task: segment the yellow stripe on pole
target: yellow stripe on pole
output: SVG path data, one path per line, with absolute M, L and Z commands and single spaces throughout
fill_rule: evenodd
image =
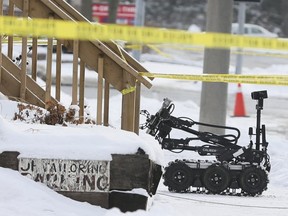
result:
M 255 84 L 268 85 L 277 85 L 288 86 L 288 75 L 246 75 L 224 74 L 204 74 L 200 75 L 182 74 L 170 74 L 154 73 L 140 72 L 140 75 L 153 78 L 161 78 L 179 80 L 189 80 L 207 82 L 214 82 L 235 83 Z
M 64 39 L 83 40 L 96 40 L 96 39 L 104 41 L 113 40 L 121 40 L 138 43 L 159 43 L 182 44 L 198 45 L 213 48 L 226 48 L 237 47 L 246 48 L 267 49 L 288 50 L 288 40 L 273 38 L 275 39 L 242 36 L 229 34 L 211 33 L 191 33 L 186 31 L 178 30 L 159 29 L 155 28 L 129 26 L 117 25 L 99 25 L 86 22 L 78 22 L 58 20 L 38 19 L 30 19 L 5 16 L 0 16 L 0 34 L 22 36 L 45 37 Z

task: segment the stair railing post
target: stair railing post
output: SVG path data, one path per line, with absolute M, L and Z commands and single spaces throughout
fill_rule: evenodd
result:
M 84 102 L 85 88 L 85 63 L 81 58 L 80 60 L 80 80 L 79 97 L 79 105 L 80 109 L 79 114 L 80 123 L 84 123 L 85 120 L 84 115 L 84 104 L 85 106 Z
M 99 57 L 98 60 L 98 81 L 97 98 L 97 118 L 96 123 L 97 125 L 101 125 L 102 123 L 102 116 L 103 112 L 102 110 L 103 104 L 102 99 L 103 101 L 103 82 L 104 64 L 104 59 L 103 57 Z
M 25 102 L 26 94 L 26 88 L 27 80 L 26 82 L 27 64 L 27 37 L 22 37 L 22 57 L 20 61 L 21 61 L 21 71 L 20 82 L 21 82 L 20 89 L 20 98 L 24 100 Z M 29 0 L 23 0 L 23 16 L 24 20 L 26 18 L 27 20 L 28 16 L 29 4 Z
M 48 38 L 47 41 L 47 46 L 46 63 L 46 84 L 45 101 L 45 106 L 46 110 L 49 106 L 49 102 L 51 101 L 51 95 L 52 77 L 52 64 L 53 58 L 52 60 L 53 54 L 53 38 Z M 50 19 L 54 19 L 51 15 L 49 18 Z
M 8 52 L 7 54 L 10 59 L 14 58 L 13 57 L 13 36 L 8 36 Z M 14 0 L 9 0 L 8 16 L 12 16 L 10 17 L 14 16 Z
M 61 70 L 62 54 L 62 47 L 61 40 L 57 39 L 56 52 L 56 89 L 55 96 L 56 100 L 60 101 L 61 95 Z
M 37 77 L 37 69 L 38 53 L 38 39 L 37 37 L 33 37 L 32 42 L 32 79 L 36 81 Z
M 103 125 L 105 126 L 109 126 L 109 106 L 110 90 L 110 85 L 107 79 L 105 79 L 104 88 L 104 114 Z M 105 72 L 106 74 L 106 71 Z
M 74 40 L 73 43 L 73 69 L 72 86 L 72 105 L 77 105 L 77 101 L 78 87 L 78 65 L 79 47 L 79 42 L 78 40 Z

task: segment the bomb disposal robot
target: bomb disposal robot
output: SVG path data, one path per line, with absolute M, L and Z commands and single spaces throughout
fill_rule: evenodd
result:
M 213 125 L 205 123 L 196 122 L 191 119 L 184 117 L 175 117 L 171 115 L 175 107 L 171 100 L 165 98 L 161 108 L 156 114 L 150 115 L 148 111 L 142 109 L 141 114 L 146 115 L 146 122 L 139 127 L 142 129 L 147 129 L 147 133 L 154 137 L 164 149 L 172 151 L 179 150 L 197 151 L 200 156 L 216 156 L 216 161 L 204 160 L 195 160 L 191 159 L 183 160 L 176 160 L 168 164 L 163 175 L 164 183 L 170 191 L 177 192 L 187 192 L 194 188 L 197 191 L 207 192 L 215 194 L 232 193 L 254 196 L 260 194 L 267 189 L 268 179 L 268 174 L 271 167 L 267 150 L 268 143 L 266 140 L 266 132 L 265 125 L 261 125 L 261 111 L 263 108 L 263 100 L 268 98 L 266 91 L 251 92 L 252 99 L 257 101 L 256 109 L 257 113 L 256 131 L 254 132 L 252 127 L 249 128 L 250 142 L 246 148 L 237 144 L 240 134 L 239 129 L 232 127 Z M 234 133 L 223 135 L 219 135 L 208 132 L 200 132 L 191 128 L 195 125 L 201 125 L 209 127 L 214 127 L 223 128 Z M 174 129 L 182 130 L 192 135 L 191 137 L 176 139 L 171 137 L 170 132 Z M 205 144 L 201 146 L 192 146 L 191 142 L 195 140 L 199 140 Z M 255 136 L 255 144 L 252 140 L 252 136 Z

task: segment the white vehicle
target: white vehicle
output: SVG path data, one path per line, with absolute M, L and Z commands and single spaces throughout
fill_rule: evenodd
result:
M 188 29 L 189 32 L 193 32 L 197 33 L 201 32 L 201 28 L 198 26 L 194 24 L 191 24 Z
M 266 29 L 258 25 L 252 24 L 244 24 L 244 35 L 250 36 L 261 37 L 265 37 L 274 38 L 278 37 L 278 35 L 269 31 Z M 233 23 L 232 26 L 232 34 L 238 34 L 239 24 L 237 23 Z

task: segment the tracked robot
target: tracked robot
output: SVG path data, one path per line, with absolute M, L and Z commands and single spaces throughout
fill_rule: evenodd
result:
M 267 91 L 251 92 L 252 99 L 257 101 L 256 107 L 257 113 L 256 131 L 254 132 L 252 127 L 249 127 L 250 143 L 244 147 L 237 144 L 240 134 L 239 128 L 215 125 L 193 121 L 193 120 L 186 117 L 175 117 L 171 115 L 175 107 L 171 100 L 165 97 L 161 109 L 155 114 L 151 116 L 147 110 L 141 110 L 141 114 L 146 116 L 146 122 L 139 127 L 146 130 L 146 132 L 155 138 L 164 149 L 172 151 L 195 151 L 201 156 L 215 156 L 216 160 L 195 160 L 191 159 L 181 160 L 176 160 L 168 164 L 163 175 L 164 183 L 170 191 L 183 193 L 191 191 L 206 192 L 216 194 L 223 194 L 227 193 L 253 196 L 262 194 L 263 191 L 267 189 L 268 179 L 268 174 L 271 168 L 269 157 L 267 153 L 268 142 L 266 140 L 266 132 L 265 125 L 261 125 L 261 112 L 263 109 L 263 103 L 264 99 L 268 98 Z M 209 132 L 197 131 L 191 127 L 199 125 L 210 127 L 222 128 L 232 133 L 224 135 L 219 135 Z M 176 129 L 184 131 L 192 135 L 188 137 L 179 139 L 171 137 L 171 131 Z M 205 144 L 201 146 L 192 146 L 191 143 L 196 140 L 199 140 Z M 255 142 L 252 141 L 252 136 L 255 136 Z

